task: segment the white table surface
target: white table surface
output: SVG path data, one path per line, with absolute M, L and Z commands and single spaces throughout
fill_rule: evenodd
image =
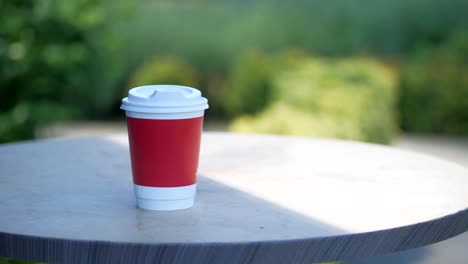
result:
M 0 145 L 0 256 L 54 263 L 153 263 L 160 261 L 180 263 L 309 263 L 321 261 L 343 260 L 392 252 L 430 244 L 455 236 L 468 230 L 468 171 L 459 165 L 433 157 L 383 146 L 352 142 L 307 138 L 232 134 L 224 133 L 204 133 L 202 141 L 198 187 L 195 206 L 191 209 L 172 212 L 154 212 L 136 208 L 133 194 L 127 137 L 123 134 L 102 138 L 81 138 L 38 141 Z

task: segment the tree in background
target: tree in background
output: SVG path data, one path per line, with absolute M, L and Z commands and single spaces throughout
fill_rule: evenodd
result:
M 109 36 L 104 34 L 98 38 L 92 34 L 105 26 L 108 19 L 115 8 L 109 8 L 109 3 L 97 0 L 78 0 L 70 1 L 48 0 L 15 0 L 13 1 L 0 1 L 0 16 L 2 21 L 0 25 L 0 98 L 0 142 L 25 139 L 34 137 L 34 127 L 43 123 L 58 120 L 70 119 L 85 116 L 100 104 L 97 99 L 102 98 L 102 94 L 96 88 L 95 80 L 98 54 L 97 48 L 101 49 L 112 50 L 111 43 L 103 41 Z M 103 75 L 107 75 L 111 71 L 107 69 L 101 69 Z M 110 47 L 98 47 L 97 43 L 101 45 L 106 44 Z

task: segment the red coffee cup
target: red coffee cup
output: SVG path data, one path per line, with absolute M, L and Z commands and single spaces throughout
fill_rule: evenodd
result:
M 152 85 L 133 88 L 129 92 L 127 97 L 123 99 L 121 109 L 126 111 L 134 188 L 138 207 L 150 210 L 175 210 L 189 208 L 193 206 L 196 189 L 196 178 L 199 156 L 204 110 L 208 108 L 207 99 L 201 96 L 200 91 L 190 87 L 171 85 Z

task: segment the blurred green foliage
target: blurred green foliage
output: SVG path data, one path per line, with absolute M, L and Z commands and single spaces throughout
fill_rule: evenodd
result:
M 352 1 L 339 1 L 295 0 L 291 1 L 269 0 L 237 1 L 232 0 L 220 1 L 207 0 L 201 1 L 181 1 L 159 0 L 157 1 L 140 1 L 136 9 L 136 16 L 124 25 L 118 25 L 122 33 L 133 41 L 122 51 L 131 63 L 138 63 L 157 54 L 176 54 L 185 59 L 201 71 L 228 71 L 232 62 L 251 49 L 262 50 L 266 52 L 277 52 L 286 48 L 297 48 L 323 55 L 350 55 L 362 52 L 370 52 L 387 56 L 405 54 L 424 41 L 439 43 L 455 32 L 468 27 L 468 0 L 419 0 L 407 1 L 403 0 L 383 1 L 368 0 Z
M 174 84 L 194 87 L 198 87 L 199 82 L 199 78 L 195 69 L 187 63 L 175 57 L 157 57 L 142 65 L 131 75 L 128 87 L 121 96 L 126 97 L 129 89 L 134 87 L 155 84 Z
M 240 132 L 272 133 L 308 136 L 329 137 L 383 143 L 390 143 L 397 130 L 396 111 L 396 92 L 395 77 L 393 71 L 386 66 L 374 60 L 366 58 L 330 59 L 311 57 L 306 57 L 283 69 L 279 68 L 273 75 L 272 98 L 270 105 L 257 115 L 240 117 L 233 122 L 231 129 Z
M 44 0 L 30 1 L 26 0 L 0 1 L 0 16 L 3 20 L 0 24 L 0 97 L 4 99 L 0 100 L 0 142 L 34 138 L 34 128 L 38 125 L 59 120 L 66 120 L 87 117 L 92 117 L 105 110 L 101 106 L 106 104 L 105 97 L 114 97 L 101 93 L 107 89 L 98 86 L 101 71 L 111 72 L 109 69 L 99 68 L 96 58 L 100 58 L 97 54 L 105 54 L 110 52 L 98 52 L 97 48 L 105 43 L 105 39 L 112 36 L 111 30 L 104 34 L 98 34 L 105 26 L 111 14 L 116 8 L 111 8 L 104 2 L 97 0 L 76 0 L 72 1 Z M 112 47 L 105 50 L 113 51 Z
M 0 142 L 29 138 L 33 136 L 32 127 L 38 123 L 65 118 L 75 118 L 85 108 L 92 95 L 89 91 L 90 83 L 88 76 L 88 63 L 93 54 L 92 48 L 86 42 L 86 31 L 98 26 L 103 18 L 103 13 L 94 0 L 70 1 L 56 1 L 50 0 L 28 1 L 1 1 L 0 16 L 3 20 L 0 24 L 0 98 L 1 121 L 0 130 Z
M 38 262 L 30 262 L 26 261 L 18 260 L 7 258 L 0 257 L 0 264 L 42 264 Z
M 420 132 L 432 132 L 468 135 L 468 33 L 460 33 L 455 35 L 440 46 L 432 47 L 422 47 L 416 50 L 407 60 L 401 70 L 400 93 L 401 127 L 407 131 Z
M 402 119 L 403 128 L 412 131 L 459 132 L 464 134 L 466 119 L 458 112 L 466 111 L 460 102 L 464 95 L 462 86 L 466 87 L 463 76 L 465 72 L 461 57 L 466 56 L 452 44 L 445 44 L 450 35 L 468 29 L 468 1 L 460 0 L 373 1 L 365 0 L 354 2 L 297 0 L 290 2 L 275 0 L 233 1 L 177 1 L 73 0 L 69 1 L 49 0 L 0 1 L 0 97 L 9 99 L 0 101 L 0 142 L 33 138 L 35 126 L 58 120 L 79 119 L 105 119 L 121 117 L 120 100 L 130 86 L 153 83 L 178 83 L 198 87 L 210 101 L 210 109 L 206 115 L 207 119 L 224 119 L 244 115 L 254 115 L 274 108 L 291 107 L 290 99 L 278 100 L 279 96 L 293 96 L 288 93 L 277 93 L 279 74 L 285 75 L 285 69 L 308 68 L 302 65 L 307 53 L 333 58 L 368 55 L 398 61 L 397 66 L 403 67 L 400 93 L 405 97 L 399 102 L 404 112 Z M 425 105 L 430 108 L 427 116 L 417 113 L 413 105 Z M 459 96 L 438 95 L 441 91 L 436 86 L 458 93 Z M 268 55 L 291 49 L 296 50 L 273 58 Z M 444 104 L 439 100 L 422 100 L 423 96 L 445 98 Z M 428 71 L 440 70 L 428 79 Z M 431 48 L 419 48 L 426 42 Z M 302 109 L 302 101 L 293 109 Z M 450 58 L 458 53 L 460 58 Z M 439 62 L 439 67 L 429 66 Z
M 182 59 L 197 69 L 200 79 L 200 88 L 210 101 L 210 109 L 207 113 L 207 118 L 231 118 L 243 114 L 256 114 L 271 103 L 273 94 L 269 94 L 270 88 L 273 84 L 269 75 L 278 72 L 277 67 L 286 67 L 276 59 L 272 63 L 265 54 L 277 53 L 285 49 L 294 48 L 322 56 L 340 57 L 355 56 L 366 54 L 402 62 L 396 66 L 402 66 L 406 63 L 405 56 L 424 43 L 435 45 L 442 43 L 455 32 L 468 28 L 468 2 L 463 0 L 372 1 L 366 0 L 355 2 L 329 1 L 308 1 L 298 0 L 291 2 L 259 0 L 253 1 L 202 1 L 176 2 L 165 0 L 157 1 L 140 1 L 136 8 L 136 15 L 127 24 L 117 26 L 128 39 L 141 41 L 131 41 L 122 51 L 122 55 L 130 65 L 138 65 L 149 57 L 172 54 Z M 289 59 L 292 66 L 303 54 Z M 365 129 L 370 131 L 373 126 Z

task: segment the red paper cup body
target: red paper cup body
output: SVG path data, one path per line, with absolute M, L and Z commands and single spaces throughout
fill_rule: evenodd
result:
M 134 183 L 140 186 L 165 188 L 189 186 L 196 184 L 196 177 L 199 159 L 201 135 L 203 123 L 203 116 L 193 118 L 169 120 L 165 119 L 143 119 L 127 116 L 129 143 L 133 177 Z

